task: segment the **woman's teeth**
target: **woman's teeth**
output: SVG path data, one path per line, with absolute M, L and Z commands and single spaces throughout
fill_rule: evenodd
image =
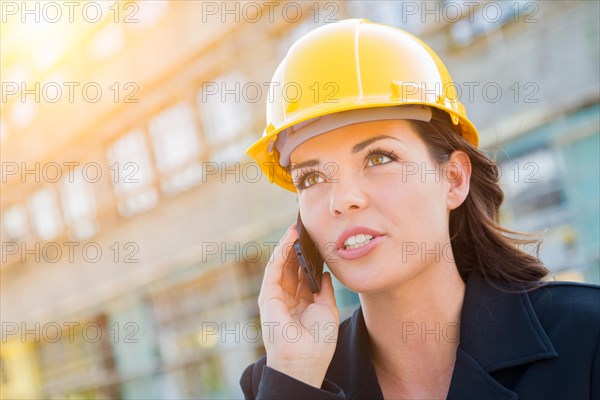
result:
M 366 234 L 358 234 L 360 235 L 355 235 L 350 237 L 344 242 L 345 248 L 346 250 L 353 249 L 360 247 L 370 242 L 371 239 L 373 239 L 373 236 Z

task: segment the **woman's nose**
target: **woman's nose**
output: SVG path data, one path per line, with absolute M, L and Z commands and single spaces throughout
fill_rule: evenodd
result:
M 338 179 L 335 183 L 331 183 L 332 186 L 330 194 L 330 214 L 333 216 L 338 216 L 362 210 L 368 205 L 368 199 L 366 194 L 358 183 L 342 179 Z

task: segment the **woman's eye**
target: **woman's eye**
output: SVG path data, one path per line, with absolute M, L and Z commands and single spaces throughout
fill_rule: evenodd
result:
M 373 154 L 368 157 L 368 166 L 381 165 L 389 162 L 393 160 L 388 156 L 383 154 L 377 153 Z
M 309 187 L 315 185 L 315 184 L 323 182 L 325 180 L 320 175 L 314 174 L 310 174 L 302 180 L 302 187 Z
M 309 172 L 304 172 L 300 173 L 298 177 L 294 181 L 295 186 L 299 189 L 305 189 L 310 187 L 318 183 L 324 182 L 326 180 L 322 176 L 315 172 Z

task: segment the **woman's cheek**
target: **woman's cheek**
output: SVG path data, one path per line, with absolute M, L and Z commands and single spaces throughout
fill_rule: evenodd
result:
M 340 263 L 340 258 L 337 254 L 335 248 L 335 243 L 330 242 L 319 246 L 320 248 L 320 253 L 324 260 L 327 265 L 334 268 L 336 265 Z

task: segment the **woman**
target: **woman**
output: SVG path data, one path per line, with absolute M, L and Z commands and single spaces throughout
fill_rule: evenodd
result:
M 315 29 L 293 45 L 274 75 L 271 88 L 296 88 L 296 95 L 274 96 L 267 108 L 268 125 L 262 138 L 247 150 L 274 183 L 297 193 L 302 221 L 334 276 L 344 285 L 359 294 L 360 306 L 353 316 L 340 324 L 330 273 L 324 273 L 320 292 L 312 294 L 290 248 L 298 236 L 294 223 L 284 235 L 266 267 L 259 302 L 266 356 L 246 368 L 240 382 L 246 399 L 312 398 L 317 399 L 435 399 L 600 398 L 600 333 L 600 287 L 586 284 L 541 281 L 549 272 L 537 258 L 520 250 L 517 246 L 538 241 L 509 237 L 515 233 L 498 225 L 498 210 L 503 199 L 496 165 L 477 149 L 479 134 L 466 115 L 447 70 L 432 50 L 419 40 L 398 29 L 361 20 L 348 20 Z

